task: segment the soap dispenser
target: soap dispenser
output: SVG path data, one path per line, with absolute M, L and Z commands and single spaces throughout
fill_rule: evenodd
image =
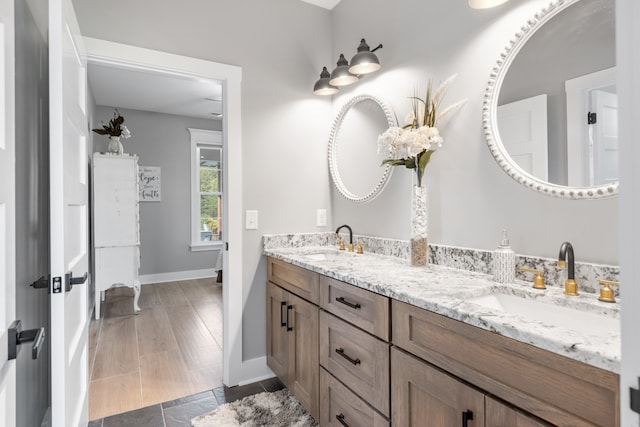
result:
M 515 280 L 515 253 L 510 247 L 506 228 L 502 232 L 502 239 L 500 244 L 493 253 L 492 266 L 494 280 L 501 283 L 513 283 Z

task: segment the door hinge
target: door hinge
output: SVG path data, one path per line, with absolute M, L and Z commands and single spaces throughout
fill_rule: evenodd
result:
M 228 251 L 229 249 L 229 243 L 227 242 L 225 242 L 225 250 Z
M 631 410 L 637 413 L 640 413 L 640 390 L 630 387 L 630 406 Z M 640 384 L 640 377 L 639 379 L 638 378 Z
M 588 112 L 587 115 L 587 119 L 588 125 L 595 124 L 597 123 L 597 113 L 593 112 Z

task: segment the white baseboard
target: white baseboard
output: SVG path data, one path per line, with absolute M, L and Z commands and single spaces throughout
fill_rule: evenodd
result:
M 216 277 L 217 271 L 213 268 L 211 269 L 207 269 L 184 271 L 153 274 L 140 275 L 139 279 L 142 285 L 157 283 L 161 283 L 182 280 L 198 279 L 203 278 Z
M 256 382 L 275 377 L 275 375 L 271 369 L 266 365 L 266 356 L 265 356 L 243 361 L 242 366 L 242 379 L 239 383 L 240 386 Z

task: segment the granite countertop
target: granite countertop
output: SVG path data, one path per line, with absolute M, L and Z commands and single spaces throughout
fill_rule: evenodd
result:
M 561 288 L 549 287 L 545 290 L 533 290 L 530 282 L 518 281 L 514 284 L 503 284 L 493 281 L 490 275 L 434 265 L 423 267 L 411 267 L 406 259 L 374 254 L 358 254 L 339 251 L 334 247 L 320 246 L 308 247 L 264 248 L 264 254 L 374 292 L 499 334 L 608 371 L 619 373 L 620 365 L 620 329 L 619 304 L 604 303 L 597 300 L 597 295 L 583 293 L 576 297 L 566 296 Z M 513 295 L 579 311 L 584 315 L 606 320 L 596 322 L 604 327 L 590 328 L 565 326 L 564 319 L 559 322 L 548 321 L 546 315 L 514 314 L 486 307 L 467 300 L 490 294 L 500 294 Z M 572 321 L 570 311 L 566 325 Z

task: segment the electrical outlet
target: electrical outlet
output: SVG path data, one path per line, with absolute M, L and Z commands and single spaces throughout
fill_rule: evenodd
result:
M 317 209 L 317 226 L 319 227 L 323 227 L 327 226 L 327 213 L 326 209 Z
M 245 216 L 245 229 L 249 230 L 250 229 L 258 229 L 258 211 L 256 210 L 247 210 Z

